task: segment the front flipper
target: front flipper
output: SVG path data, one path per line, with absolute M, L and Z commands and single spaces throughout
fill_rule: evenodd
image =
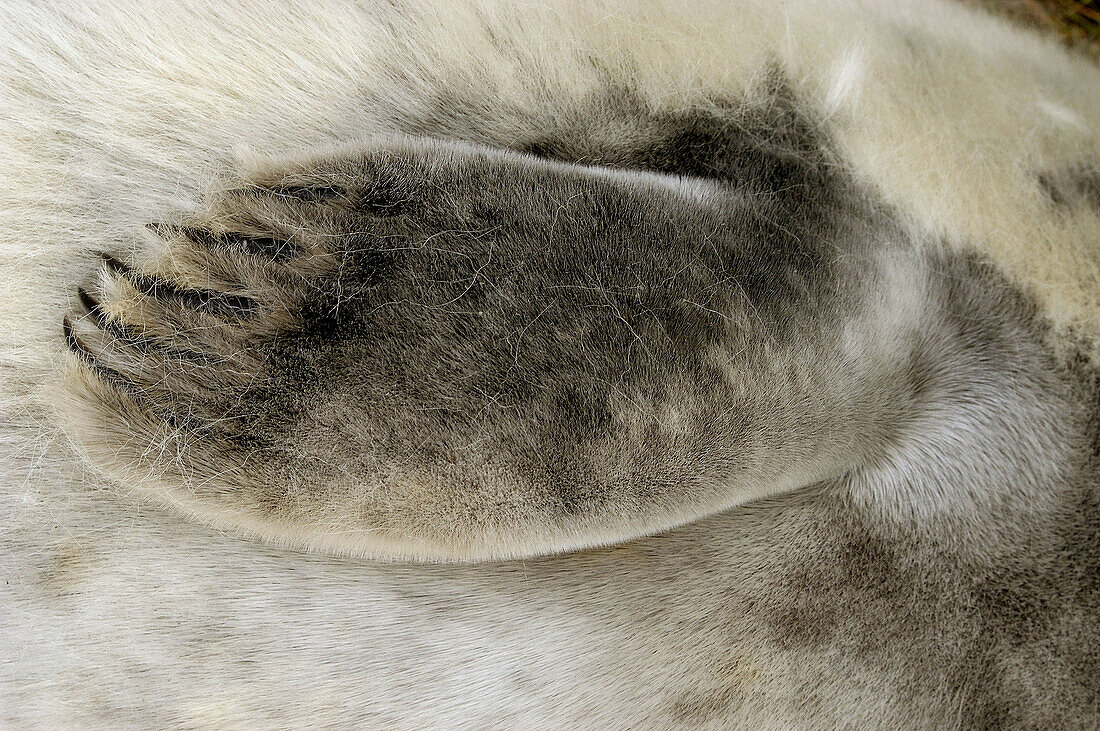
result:
M 840 474 L 882 430 L 883 389 L 868 386 L 855 349 L 842 343 L 840 314 L 849 304 L 840 262 L 852 229 L 814 214 L 823 191 L 811 191 L 803 222 L 776 220 L 766 205 L 727 186 L 562 164 L 484 148 L 422 140 L 392 142 L 264 172 L 215 197 L 195 219 L 148 227 L 165 244 L 157 261 L 133 264 L 107 260 L 62 328 L 75 358 L 62 410 L 80 447 L 102 468 L 207 521 L 296 546 L 379 557 L 465 560 L 525 556 L 615 542 L 677 525 L 735 504 Z

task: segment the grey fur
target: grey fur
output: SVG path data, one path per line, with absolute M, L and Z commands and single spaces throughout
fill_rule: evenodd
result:
M 610 52 L 589 62 L 601 84 L 545 85 L 515 41 L 487 32 L 493 52 L 514 57 L 520 95 L 463 94 L 477 77 L 418 71 L 414 48 L 378 64 L 404 96 L 358 99 L 387 136 L 292 156 L 216 187 L 190 215 L 133 213 L 145 250 L 75 263 L 67 316 L 42 315 L 61 368 L 55 413 L 91 466 L 38 459 L 24 439 L 5 468 L 4 587 L 0 628 L 11 659 L 0 664 L 0 719 L 15 725 L 251 726 L 665 728 L 708 727 L 1095 727 L 1100 724 L 1097 647 L 1100 640 L 1100 394 L 1092 344 L 1061 328 L 998 260 L 943 242 L 940 229 L 896 208 L 843 154 L 826 112 L 771 61 L 761 61 L 743 95 L 689 94 L 687 102 L 659 108 Z M 1088 172 L 1044 177 L 1045 207 L 1087 216 Z M 229 531 L 225 534 L 134 500 L 147 495 Z M 371 8 L 398 42 L 407 9 Z M 58 488 L 44 498 L 15 488 L 23 472 Z M 155 185 L 202 188 L 169 169 Z M 459 561 L 381 564 L 359 555 Z M 85 489 L 101 471 L 125 489 Z M 20 365 L 27 382 L 46 378 Z

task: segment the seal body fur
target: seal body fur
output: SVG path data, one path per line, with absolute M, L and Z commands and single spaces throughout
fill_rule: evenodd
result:
M 166 7 L 153 24 L 122 2 L 88 10 L 31 4 L 6 8 L 0 74 L 3 281 L 0 458 L 4 587 L 0 713 L 15 726 L 505 726 L 510 727 L 1095 726 L 1098 719 L 1097 284 L 1100 213 L 1093 194 L 1100 149 L 1100 72 L 1050 45 L 951 4 L 812 3 L 500 5 L 427 3 Z

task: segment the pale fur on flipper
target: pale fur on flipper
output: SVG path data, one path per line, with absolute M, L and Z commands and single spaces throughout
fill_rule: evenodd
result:
M 1086 571 L 1096 559 L 1073 552 L 1096 528 L 1094 468 L 1079 465 L 1091 392 L 1064 381 L 1037 343 L 1096 354 L 1100 213 L 1090 197 L 1100 154 L 1100 71 L 1049 43 L 949 3 L 809 3 L 291 4 L 237 2 L 212 8 L 114 2 L 85 9 L 48 3 L 13 3 L 0 11 L 0 166 L 0 573 L 0 720 L 19 727 L 232 726 L 778 727 L 791 726 L 1095 725 L 1095 679 L 1096 605 L 1085 580 L 1057 570 Z M 823 122 L 835 155 L 911 229 L 895 252 L 866 265 L 876 287 L 843 332 L 851 353 L 887 367 L 908 338 L 941 333 L 947 315 L 935 303 L 1006 300 L 1024 323 L 1030 296 L 1050 330 L 1012 323 L 952 323 L 953 332 L 999 331 L 994 344 L 931 343 L 952 365 L 923 364 L 931 407 L 905 423 L 902 437 L 852 476 L 711 516 L 661 536 L 587 552 L 494 565 L 387 565 L 276 548 L 203 527 L 147 502 L 77 455 L 49 407 L 73 395 L 41 390 L 77 367 L 61 336 L 61 319 L 75 307 L 75 287 L 96 275 L 103 252 L 158 253 L 144 225 L 193 213 L 239 157 L 293 159 L 383 133 L 413 133 L 432 118 L 435 135 L 509 148 L 521 132 L 568 125 L 560 106 L 627 81 L 652 110 L 675 113 L 748 93 L 778 67 L 800 104 Z M 1065 510 L 1071 488 L 1081 490 L 1081 513 Z M 440 113 L 447 94 L 463 114 Z M 632 130 L 599 129 L 610 141 Z M 955 258 L 976 251 L 985 262 Z

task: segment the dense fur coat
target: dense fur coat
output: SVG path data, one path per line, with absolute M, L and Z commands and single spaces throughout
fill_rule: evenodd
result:
M 0 721 L 16 727 L 967 727 L 1096 727 L 1100 722 L 1100 525 L 1096 359 L 1100 353 L 1100 70 L 1048 43 L 951 3 L 821 2 L 237 2 L 207 6 L 117 1 L 90 6 L 13 2 L 0 9 L 0 474 Z

